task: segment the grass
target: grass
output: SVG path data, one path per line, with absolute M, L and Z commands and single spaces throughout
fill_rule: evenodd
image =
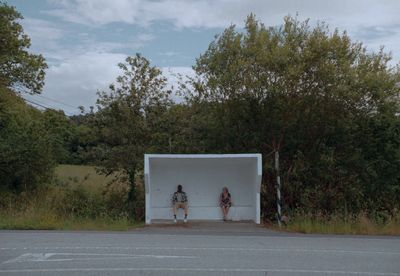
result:
M 97 173 L 95 166 L 79 165 L 59 165 L 55 170 L 55 174 L 58 184 L 61 184 L 61 186 L 66 186 L 70 188 L 75 188 L 78 186 L 86 187 L 85 188 L 90 191 L 97 191 L 105 187 L 108 183 L 114 179 L 115 173 L 109 176 L 105 176 Z
M 126 212 L 122 207 L 126 197 L 128 188 L 127 183 L 118 181 L 110 184 L 115 178 L 115 174 L 107 177 L 97 173 L 96 169 L 92 166 L 61 165 L 56 168 L 55 177 L 55 182 L 50 186 L 45 187 L 33 192 L 16 195 L 9 192 L 4 193 L 4 196 L 0 200 L 0 229 L 39 230 L 98 230 L 123 231 L 144 226 L 143 222 L 133 222 L 128 219 Z
M 347 234 L 370 235 L 400 235 L 400 214 L 398 214 L 384 223 L 378 223 L 372 220 L 362 213 L 354 218 L 346 219 L 334 216 L 329 218 L 314 218 L 306 216 L 296 216 L 290 220 L 288 224 L 281 229 L 291 232 L 305 233 L 309 234 L 313 233 L 324 234 Z
M 96 218 L 98 219 L 82 218 L 63 218 L 50 214 L 37 214 L 33 215 L 19 214 L 14 215 L 6 214 L 0 214 L 0 229 L 27 230 L 92 230 L 115 231 L 126 231 L 134 228 L 143 227 L 145 223 L 141 222 L 133 223 L 126 219 Z
M 61 165 L 56 168 L 57 186 L 43 193 L 31 194 L 18 197 L 11 196 L 7 199 L 3 199 L 3 206 L 8 206 L 0 211 L 0 229 L 77 230 L 99 230 L 124 231 L 134 228 L 143 226 L 144 222 L 131 222 L 118 211 L 111 216 L 107 215 L 114 208 L 118 208 L 127 192 L 126 183 L 118 183 L 113 187 L 107 184 L 113 180 L 115 175 L 108 176 L 100 175 L 93 166 Z M 291 232 L 329 234 L 355 234 L 378 235 L 400 235 L 400 212 L 398 211 L 383 222 L 377 222 L 362 214 L 355 217 L 345 218 L 338 216 L 323 217 L 297 214 L 291 218 L 287 225 L 281 228 L 274 226 L 272 228 Z M 69 204 L 61 203 L 67 191 L 72 191 L 83 187 L 88 192 L 69 195 L 70 204 L 73 208 L 81 206 L 86 211 L 94 210 L 97 205 L 106 204 L 106 213 L 93 218 L 75 216 L 68 211 L 60 214 L 57 210 L 65 208 Z M 93 194 L 97 195 L 90 206 L 89 200 Z M 114 188 L 104 194 L 106 188 Z

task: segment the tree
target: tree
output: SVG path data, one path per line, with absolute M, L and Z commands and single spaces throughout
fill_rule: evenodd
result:
M 150 128 L 151 122 L 154 118 L 153 113 L 157 112 L 161 109 L 167 108 L 170 103 L 170 90 L 166 89 L 166 79 L 158 68 L 152 67 L 147 59 L 138 54 L 133 57 L 127 57 L 124 63 L 120 63 L 119 66 L 122 70 L 122 74 L 117 79 L 115 84 L 110 85 L 110 90 L 107 92 L 103 91 L 98 93 L 98 97 L 97 104 L 98 110 L 93 119 L 93 123 L 97 129 L 99 138 L 98 145 L 95 149 L 99 166 L 101 166 L 103 173 L 108 174 L 115 172 L 121 172 L 127 176 L 130 184 L 130 191 L 128 197 L 128 205 L 132 218 L 135 218 L 136 187 L 135 180 L 136 174 L 142 166 L 144 154 L 151 144 L 156 134 L 152 133 Z
M 45 70 L 48 67 L 42 55 L 37 55 L 27 52 L 31 44 L 28 36 L 24 32 L 22 27 L 19 22 L 20 19 L 23 19 L 22 15 L 13 7 L 9 6 L 5 3 L 0 3 L 0 85 L 11 89 L 20 92 L 24 91 L 33 94 L 41 92 L 44 84 Z
M 42 184 L 47 184 L 51 177 L 55 163 L 52 148 L 51 140 L 43 121 L 41 112 L 26 104 L 22 98 L 6 88 L 0 87 L 0 180 L 1 178 L 0 188 L 18 192 L 31 190 Z
M 54 154 L 50 149 L 55 145 L 51 139 L 44 122 L 42 113 L 34 108 L 27 105 L 24 101 L 16 92 L 40 93 L 44 83 L 45 70 L 47 66 L 42 56 L 29 53 L 30 41 L 29 37 L 24 33 L 19 21 L 23 17 L 15 9 L 4 3 L 0 3 L 0 170 L 1 188 L 8 189 L 16 192 L 33 189 L 39 185 L 49 181 L 55 163 Z
M 286 17 L 282 26 L 268 27 L 257 21 L 253 14 L 247 18 L 245 32 L 237 32 L 234 26 L 230 26 L 212 42 L 206 52 L 198 58 L 194 67 L 197 77 L 191 80 L 188 95 L 188 104 L 200 104 L 207 105 L 212 118 L 207 123 L 208 130 L 205 134 L 208 145 L 207 151 L 234 152 L 262 152 L 264 157 L 264 184 L 269 192 L 274 189 L 272 162 L 269 153 L 279 149 L 284 177 L 285 202 L 290 209 L 302 208 L 307 210 L 329 212 L 346 209 L 357 212 L 367 207 L 364 203 L 373 197 L 366 190 L 366 182 L 362 182 L 364 158 L 362 153 L 369 145 L 360 145 L 357 139 L 361 133 L 361 123 L 379 118 L 384 113 L 394 120 L 385 131 L 385 142 L 395 153 L 390 156 L 396 160 L 390 170 L 397 166 L 399 147 L 393 139 L 395 122 L 399 113 L 399 70 L 389 66 L 390 56 L 382 51 L 370 54 L 361 43 L 353 43 L 346 32 L 330 31 L 326 25 L 320 24 L 311 29 L 307 21 L 299 22 L 296 18 Z M 398 183 L 399 173 L 382 174 L 380 176 L 387 183 Z M 262 200 L 269 205 L 268 210 L 273 210 L 273 193 L 268 192 Z M 373 155 L 368 162 L 377 161 L 378 155 Z
M 58 111 L 50 109 L 43 111 L 42 113 L 41 119 L 47 132 L 47 134 L 49 141 L 48 147 L 49 147 L 57 163 L 60 164 L 70 163 L 72 161 L 71 152 L 71 148 L 73 141 L 77 134 L 76 135 L 77 130 L 71 119 L 66 116 L 63 111 Z

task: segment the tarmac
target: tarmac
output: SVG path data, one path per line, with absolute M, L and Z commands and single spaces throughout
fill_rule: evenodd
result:
M 319 275 L 400 275 L 400 237 L 376 236 L 327 235 L 317 235 L 295 234 L 270 230 L 263 226 L 247 222 L 222 222 L 190 221 L 186 224 L 182 222 L 175 224 L 170 221 L 160 221 L 152 225 L 123 232 L 89 231 L 0 231 L 0 275 L 175 275 Z

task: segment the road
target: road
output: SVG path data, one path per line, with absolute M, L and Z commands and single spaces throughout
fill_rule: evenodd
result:
M 292 234 L 273 232 L 251 224 L 232 223 L 224 224 L 194 224 L 176 226 L 164 225 L 123 232 L 69 231 L 0 231 L 0 275 L 154 275 L 292 275 L 400 275 L 400 237 L 312 235 Z

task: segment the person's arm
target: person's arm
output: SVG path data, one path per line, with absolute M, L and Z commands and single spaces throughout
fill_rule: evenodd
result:
M 172 203 L 175 204 L 177 201 L 177 196 L 176 191 L 173 195 L 172 199 Z
M 184 192 L 182 193 L 183 201 L 183 202 L 187 202 L 188 200 L 186 192 Z

